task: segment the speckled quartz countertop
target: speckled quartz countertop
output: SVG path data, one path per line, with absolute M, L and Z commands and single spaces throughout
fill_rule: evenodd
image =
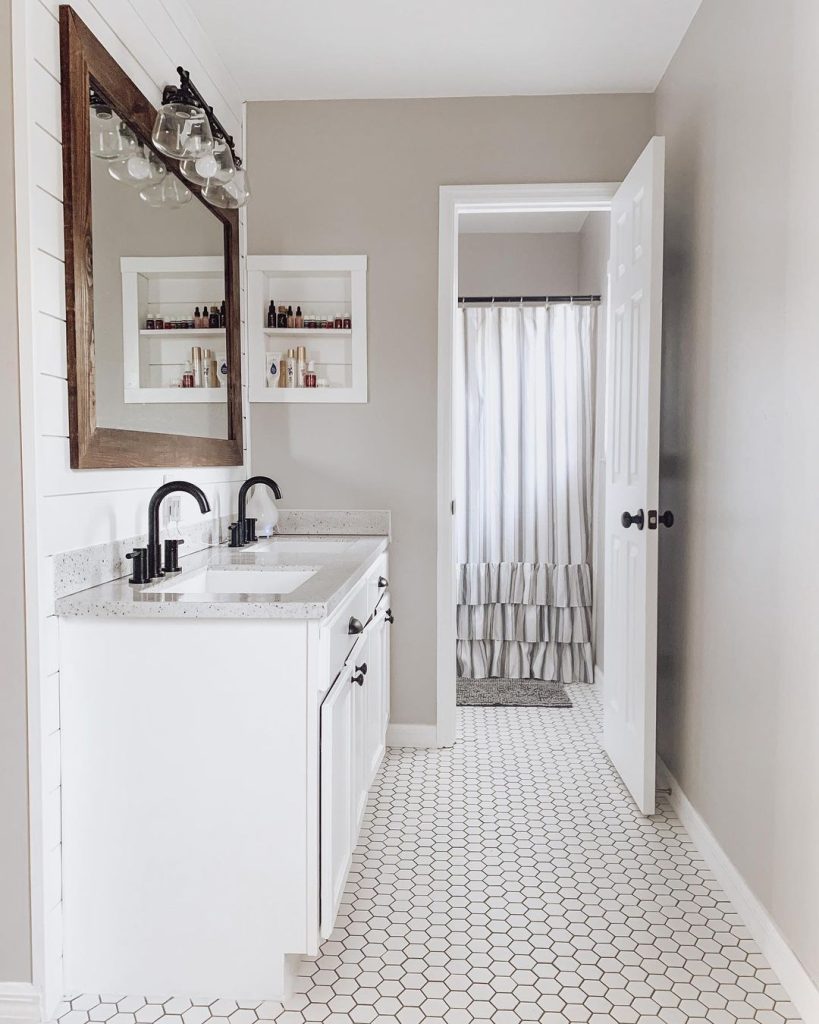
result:
M 321 619 L 332 612 L 388 546 L 387 536 L 292 535 L 276 536 L 239 550 L 222 545 L 207 548 L 181 559 L 181 572 L 146 585 L 130 585 L 126 579 L 119 579 L 58 598 L 55 606 L 59 616 L 112 617 Z M 265 592 L 268 584 L 265 573 L 270 573 L 269 581 L 279 585 L 280 592 Z

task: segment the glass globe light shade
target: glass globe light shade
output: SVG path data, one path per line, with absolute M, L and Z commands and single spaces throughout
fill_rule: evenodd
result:
M 213 135 L 205 112 L 202 108 L 186 103 L 173 102 L 162 105 L 157 114 L 152 134 L 154 144 L 159 151 L 165 155 L 180 160 L 188 158 L 196 159 L 213 150 Z
M 219 182 L 216 178 L 209 179 L 202 192 L 203 197 L 213 206 L 226 209 L 237 209 L 246 205 L 251 193 L 248 172 L 243 168 L 237 168 L 232 178 L 224 182 Z
M 91 155 L 100 159 L 111 160 L 121 156 L 119 130 L 119 122 L 110 107 L 92 104 L 90 112 L 90 147 Z
M 204 186 L 211 178 L 223 183 L 232 178 L 236 170 L 231 150 L 226 141 L 222 139 L 215 139 L 212 151 L 195 159 L 187 159 L 180 162 L 180 170 L 187 179 L 198 185 Z
M 114 161 L 109 164 L 108 170 L 111 177 L 120 182 L 139 188 L 160 182 L 167 173 L 167 169 L 151 150 L 139 145 L 136 151 L 123 159 Z
M 160 182 L 143 187 L 139 192 L 139 196 L 151 207 L 173 209 L 179 208 L 190 202 L 193 196 L 189 189 L 175 175 L 167 174 Z

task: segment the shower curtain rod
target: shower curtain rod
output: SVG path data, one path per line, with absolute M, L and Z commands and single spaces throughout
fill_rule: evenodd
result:
M 525 296 L 461 296 L 457 299 L 459 304 L 485 304 L 508 303 L 562 303 L 585 302 L 598 302 L 602 299 L 600 295 L 589 294 L 591 295 Z

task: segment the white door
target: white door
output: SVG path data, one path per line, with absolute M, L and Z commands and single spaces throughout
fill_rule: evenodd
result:
M 604 748 L 643 814 L 655 812 L 657 595 L 659 440 L 664 184 L 664 138 L 653 138 L 613 198 L 611 219 L 610 314 L 607 383 L 604 640 Z

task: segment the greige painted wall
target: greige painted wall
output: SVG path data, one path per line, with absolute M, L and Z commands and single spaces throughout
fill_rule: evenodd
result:
M 435 722 L 436 560 L 436 415 L 438 192 L 439 185 L 612 180 L 621 180 L 654 132 L 653 97 L 645 95 L 604 96 L 256 103 L 248 106 L 248 162 L 264 180 L 247 211 L 250 254 L 361 253 L 368 254 L 369 403 L 365 405 L 253 405 L 251 413 L 253 470 L 270 472 L 281 484 L 287 506 L 320 508 L 389 507 L 393 512 L 392 584 L 395 613 L 392 718 L 397 723 Z
M 8 143 L 0 150 L 0 307 L 4 312 L 4 327 L 0 339 L 0 478 L 3 482 L 3 524 L 0 535 L 0 647 L 3 662 L 0 677 L 0 982 L 31 980 L 31 936 L 29 895 L 27 747 L 25 726 L 27 713 L 24 612 L 21 451 L 16 282 L 16 255 L 13 151 L 8 142 L 12 137 L 11 26 L 11 0 L 0 0 L 0 39 L 4 58 L 0 61 L 0 134 Z
M 661 501 L 678 516 L 675 528 L 661 535 L 659 750 L 698 811 L 813 977 L 819 983 L 819 571 L 819 538 L 815 513 L 819 491 L 819 344 L 819 315 L 816 298 L 819 257 L 819 69 L 815 50 L 819 32 L 819 7 L 814 0 L 783 0 L 773 13 L 766 0 L 705 0 L 657 93 L 657 130 L 667 137 L 667 195 Z
M 577 293 L 580 251 L 580 233 L 554 233 L 541 234 L 529 233 L 507 234 L 501 233 L 469 233 L 461 235 L 459 241 L 459 294 L 475 296 L 498 295 L 564 295 Z

